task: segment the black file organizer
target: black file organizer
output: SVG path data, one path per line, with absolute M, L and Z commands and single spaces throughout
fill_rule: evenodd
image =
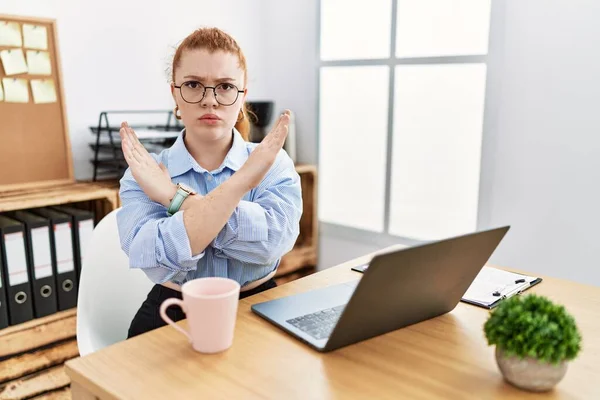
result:
M 17 220 L 23 223 L 25 227 L 25 241 L 26 247 L 28 268 L 30 272 L 31 285 L 33 293 L 33 297 L 34 313 L 36 318 L 43 317 L 54 313 L 58 311 L 55 272 L 52 263 L 52 259 L 40 260 L 36 259 L 36 253 L 42 250 L 39 246 L 48 246 L 47 250 L 49 255 L 51 252 L 50 229 L 52 229 L 49 220 L 24 210 L 20 210 L 7 213 L 10 218 Z M 41 267 L 40 263 L 46 263 L 50 263 L 50 267 L 52 271 L 51 275 L 36 277 L 36 266 Z M 46 236 L 46 238 L 34 236 L 39 234 Z M 41 228 L 42 232 L 35 232 L 33 231 Z
M 147 123 L 128 123 L 132 128 L 149 132 L 156 132 L 156 135 L 137 135 L 148 151 L 157 153 L 174 143 L 183 126 L 175 117 L 172 110 L 137 110 L 133 111 L 123 110 L 116 111 L 104 111 L 100 113 L 98 125 L 90 127 L 91 132 L 96 136 L 94 143 L 89 144 L 94 153 L 94 157 L 90 160 L 94 168 L 93 181 L 104 179 L 120 179 L 128 166 L 123 156 L 119 134 L 121 122 L 125 120 L 146 120 Z M 167 120 L 165 124 L 149 122 L 163 117 Z M 109 117 L 112 121 L 112 126 L 109 121 Z
M 9 218 L 5 216 L 0 215 L 0 262 L 3 273 L 3 284 L 8 310 L 9 324 L 14 325 L 22 323 L 33 319 L 33 304 L 31 292 L 31 277 L 29 269 L 27 267 L 27 254 L 25 244 L 25 238 L 24 225 L 20 222 Z M 22 235 L 22 247 L 24 262 L 24 271 L 27 277 L 26 282 L 16 283 L 12 283 L 10 277 L 10 269 L 7 245 L 6 244 L 6 235 L 19 233 Z
M 72 218 L 68 215 L 49 208 L 36 208 L 29 211 L 50 220 L 51 226 L 51 250 L 54 273 L 56 277 L 57 285 L 58 311 L 61 311 L 76 307 L 77 303 L 78 290 L 78 286 L 75 267 L 75 254 L 73 250 L 72 237 Z M 73 262 L 73 269 L 59 273 L 57 254 L 57 241 L 55 235 L 55 231 L 58 224 L 68 223 L 70 227 L 71 233 L 69 243 L 71 247 L 70 251 Z

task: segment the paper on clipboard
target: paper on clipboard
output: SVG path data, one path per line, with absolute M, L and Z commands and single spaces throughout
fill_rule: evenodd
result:
M 488 307 L 502 299 L 510 297 L 530 287 L 538 278 L 510 272 L 490 267 L 484 266 L 461 299 L 465 301 Z

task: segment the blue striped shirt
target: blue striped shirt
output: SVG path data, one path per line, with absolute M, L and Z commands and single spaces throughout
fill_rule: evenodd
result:
M 205 250 L 199 254 L 192 254 L 190 243 L 183 221 L 184 210 L 168 217 L 166 208 L 161 204 L 150 200 L 137 183 L 128 169 L 120 181 L 120 194 L 122 207 L 117 214 L 117 218 L 121 247 L 129 257 L 130 268 L 141 268 L 154 283 L 172 282 L 182 284 L 189 280 L 202 277 L 227 277 L 235 280 L 243 286 L 266 276 L 278 267 L 281 257 L 292 249 L 299 234 L 299 223 L 303 208 L 299 176 L 292 161 L 285 151 L 281 149 L 273 165 L 258 186 L 245 194 L 226 224 Z M 151 153 L 154 159 L 166 166 L 174 183 L 185 183 L 202 195 L 206 195 L 230 177 L 241 167 L 257 144 L 244 141 L 239 132 L 234 129 L 232 146 L 220 167 L 212 172 L 201 167 L 188 152 L 183 140 L 185 129 L 181 133 L 172 147 L 164 150 L 158 155 Z

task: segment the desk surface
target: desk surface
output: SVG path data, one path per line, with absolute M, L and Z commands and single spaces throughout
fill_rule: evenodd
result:
M 74 398 L 126 399 L 205 398 L 249 399 L 258 398 L 287 399 L 371 398 L 464 399 L 508 399 L 539 398 L 582 399 L 600 399 L 600 288 L 546 277 L 543 283 L 529 290 L 562 303 L 575 317 L 583 337 L 583 349 L 579 357 L 570 364 L 566 376 L 553 391 L 540 395 L 520 391 L 504 382 L 495 362 L 494 351 L 485 341 L 483 326 L 489 311 L 462 302 L 449 314 L 327 353 L 319 353 L 252 313 L 249 307 L 254 303 L 360 278 L 360 274 L 350 270 L 351 266 L 365 264 L 372 256 L 365 256 L 240 301 L 233 346 L 225 352 L 214 355 L 204 355 L 193 351 L 183 335 L 168 326 L 111 346 L 93 354 L 66 362 L 66 369 L 71 378 Z M 187 327 L 185 319 L 179 323 Z

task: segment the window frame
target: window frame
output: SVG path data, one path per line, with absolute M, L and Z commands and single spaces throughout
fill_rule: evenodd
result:
M 370 231 L 336 223 L 319 221 L 322 234 L 330 234 L 352 240 L 365 240 L 369 243 L 377 245 L 384 243 L 397 244 L 399 239 L 407 245 L 422 243 L 426 241 L 404 236 L 396 236 L 389 233 L 390 223 L 392 164 L 393 150 L 395 93 L 395 67 L 402 65 L 422 65 L 465 64 L 480 63 L 486 66 L 486 73 L 484 101 L 483 109 L 482 142 L 483 147 L 488 107 L 489 76 L 490 72 L 489 64 L 490 44 L 492 33 L 492 17 L 494 10 L 494 1 L 492 0 L 489 17 L 490 21 L 488 33 L 488 48 L 486 54 L 452 56 L 396 57 L 397 16 L 398 0 L 391 0 L 390 53 L 388 58 L 371 59 L 321 60 L 321 29 L 322 17 L 321 13 L 323 0 L 318 0 L 317 5 L 317 75 L 316 124 L 316 163 L 318 168 L 320 160 L 320 142 L 321 138 L 320 125 L 321 91 L 321 72 L 323 67 L 383 66 L 389 66 L 387 137 L 385 180 L 384 217 L 383 232 Z M 481 210 L 481 196 L 480 194 L 477 204 L 477 208 L 474 212 L 476 216 L 476 224 L 479 225 Z M 482 165 L 483 150 L 480 154 L 480 169 L 478 190 L 481 194 L 481 188 L 483 171 Z

